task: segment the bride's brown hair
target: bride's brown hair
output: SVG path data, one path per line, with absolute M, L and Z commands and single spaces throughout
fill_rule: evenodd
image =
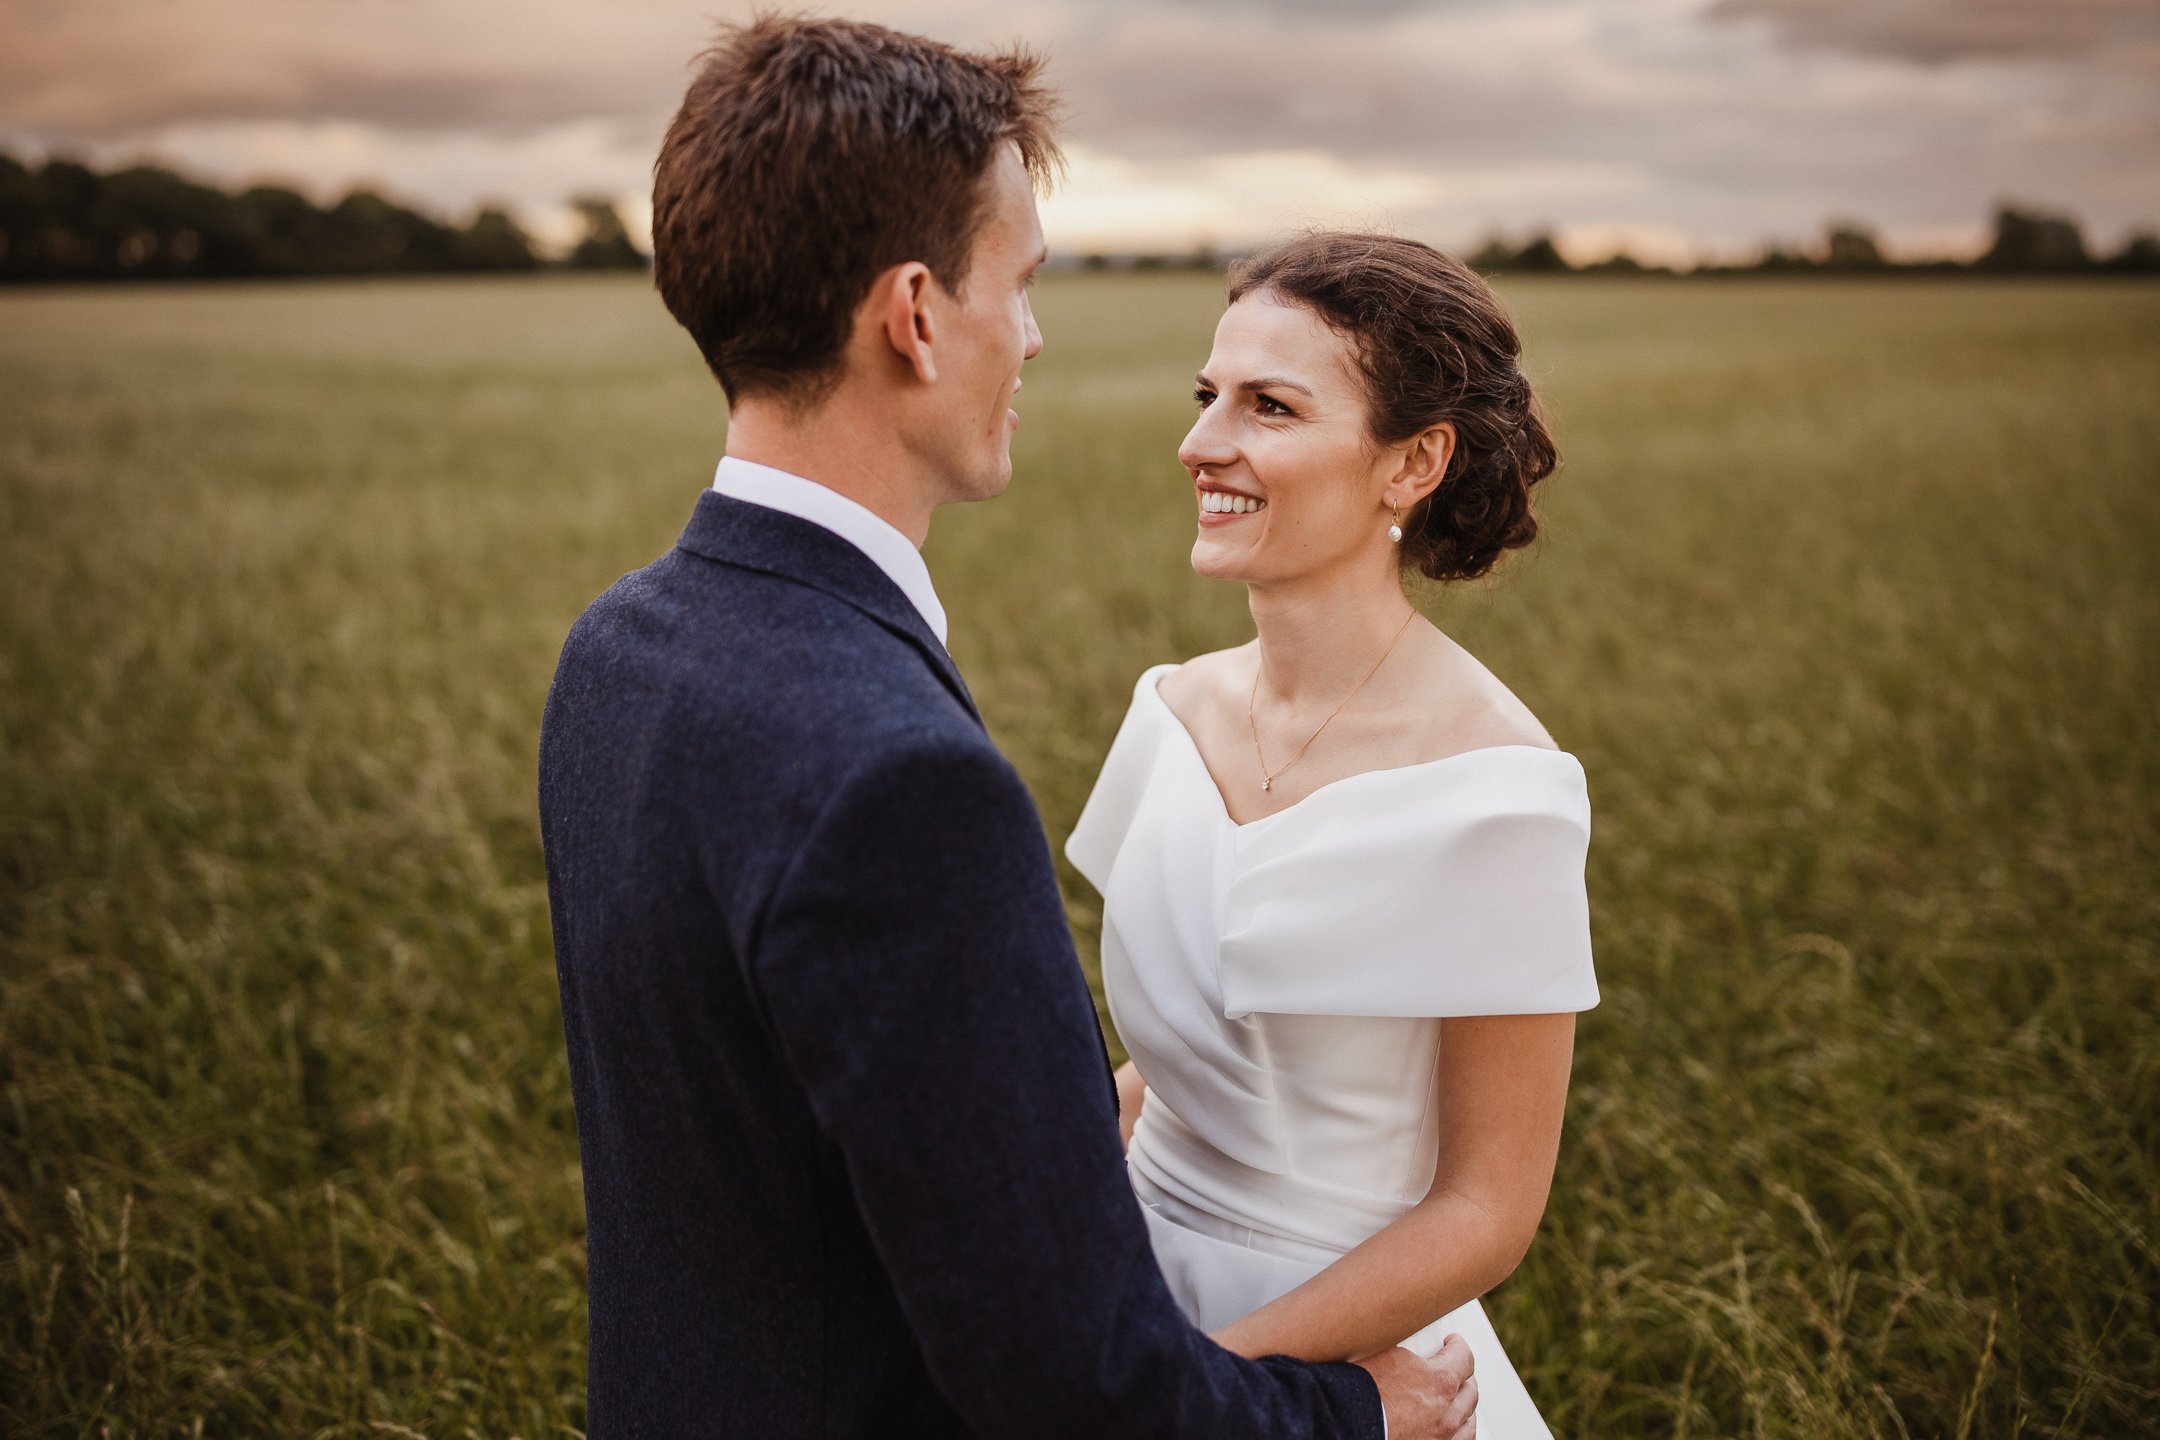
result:
M 1558 456 L 1529 383 L 1519 367 L 1520 341 L 1503 305 L 1482 278 L 1462 262 L 1421 243 L 1388 235 L 1321 231 L 1303 234 L 1235 263 L 1230 272 L 1229 301 L 1262 292 L 1308 309 L 1353 343 L 1366 393 L 1369 433 L 1378 444 L 1399 444 L 1438 422 L 1453 423 L 1457 444 L 1439 487 L 1403 517 L 1402 562 L 1434 580 L 1472 579 L 1489 572 L 1504 553 L 1533 541 L 1539 528 L 1531 506 L 1532 489 L 1557 467 Z

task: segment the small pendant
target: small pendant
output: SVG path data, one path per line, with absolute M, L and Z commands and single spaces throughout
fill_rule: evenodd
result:
M 1267 777 L 1263 779 L 1262 792 L 1267 792 L 1271 791 L 1272 785 L 1272 777 Z

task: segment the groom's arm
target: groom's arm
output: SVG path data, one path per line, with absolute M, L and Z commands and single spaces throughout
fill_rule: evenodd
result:
M 1142 1216 L 1127 1184 L 1092 1006 L 1079 973 L 1039 820 L 1018 775 L 985 741 L 933 738 L 859 764 L 840 783 L 775 890 L 751 947 L 752 978 L 824 1132 L 845 1159 L 859 1209 L 936 1382 L 977 1433 L 987 1436 L 1380 1437 L 1382 1408 L 1372 1379 L 1356 1366 L 1242 1359 L 1214 1345 L 1179 1314 L 1150 1255 Z

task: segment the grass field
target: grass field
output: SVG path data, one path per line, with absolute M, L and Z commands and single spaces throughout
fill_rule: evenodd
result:
M 1604 1002 L 1584 1019 L 1567 1136 L 1544 1233 L 1493 1308 L 1561 1436 L 2107 1437 L 2154 1433 L 2160 1384 L 2160 286 L 2120 284 L 1523 282 L 1507 285 L 1567 460 L 1546 501 L 1547 537 L 1495 582 L 1432 598 L 1431 613 L 1513 685 L 1587 767 L 1596 817 L 1590 876 Z M 12 1436 L 555 1436 L 582 1426 L 583 1258 L 575 1150 L 533 807 L 535 729 L 558 643 L 591 595 L 671 542 L 723 443 L 718 395 L 642 281 L 610 278 L 0 294 L 0 1430 Z M 1048 351 L 1030 370 L 1009 496 L 941 519 L 929 548 L 962 664 L 1061 841 L 1143 666 L 1241 638 L 1243 595 L 1190 577 L 1191 507 L 1173 456 L 1220 293 L 1205 277 L 1059 277 L 1039 291 Z M 1072 925 L 1091 963 L 1097 901 L 1067 872 Z

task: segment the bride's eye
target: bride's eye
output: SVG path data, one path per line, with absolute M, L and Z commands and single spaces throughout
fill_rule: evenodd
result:
M 1200 408 L 1204 409 L 1214 402 L 1215 393 L 1203 387 L 1194 389 L 1193 399 Z
M 1262 394 L 1256 398 L 1256 406 L 1264 416 L 1287 416 L 1293 414 L 1290 408 L 1268 395 Z

